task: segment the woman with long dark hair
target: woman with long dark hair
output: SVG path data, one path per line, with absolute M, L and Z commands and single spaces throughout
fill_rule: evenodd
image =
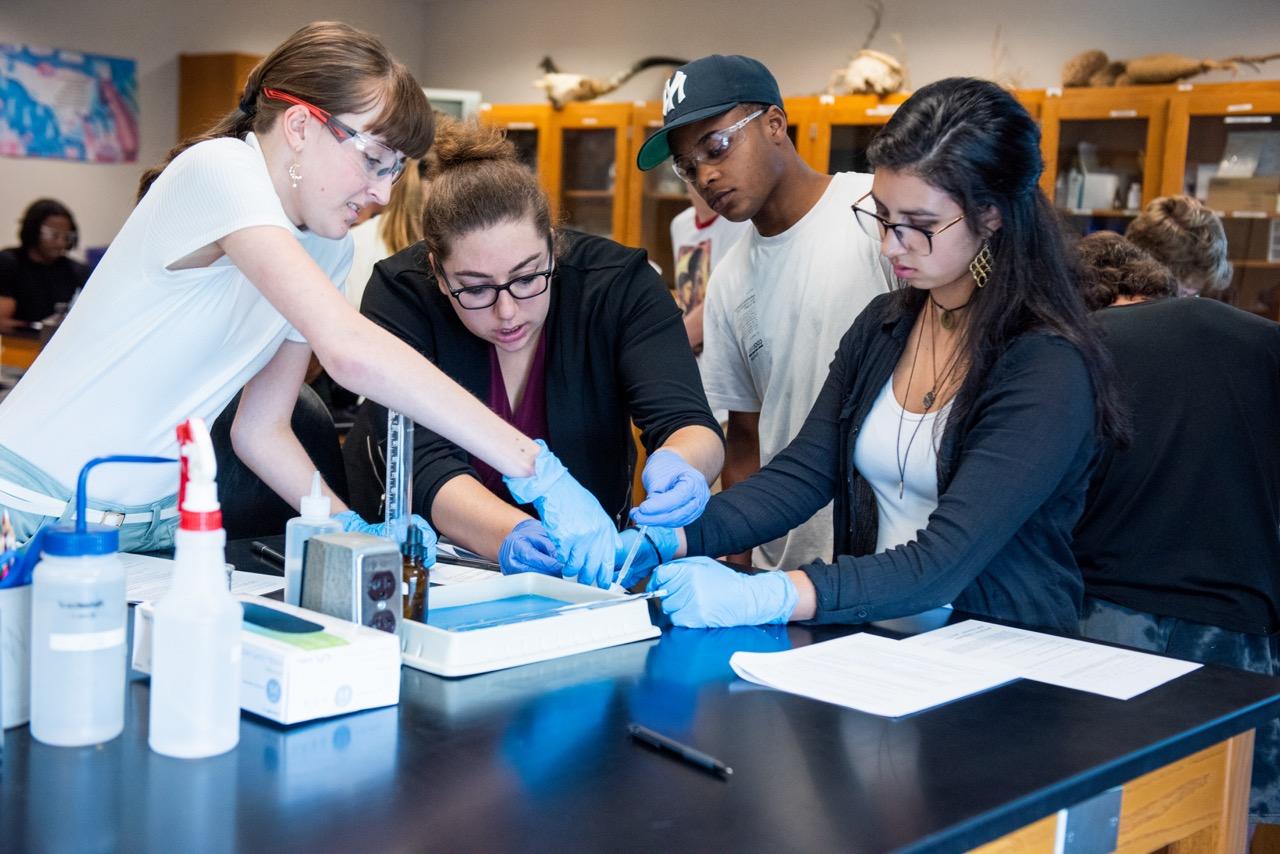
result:
M 902 287 L 873 301 L 844 336 L 812 414 L 792 444 L 757 475 L 713 498 L 700 520 L 679 531 L 649 529 L 659 557 L 734 553 L 779 536 L 834 498 L 835 552 L 792 570 L 745 576 L 706 558 L 688 558 L 657 567 L 651 583 L 669 590 L 662 606 L 678 625 L 715 626 L 801 620 L 858 623 L 909 615 L 949 603 L 967 612 L 1076 633 L 1083 584 L 1069 547 L 1097 443 L 1126 437 L 1125 416 L 1110 383 L 1108 359 L 1089 323 L 1053 211 L 1037 185 L 1042 166 L 1037 125 L 1012 96 L 991 82 L 953 77 L 924 87 L 901 106 L 868 150 L 875 174 L 871 192 L 851 212 L 879 242 Z

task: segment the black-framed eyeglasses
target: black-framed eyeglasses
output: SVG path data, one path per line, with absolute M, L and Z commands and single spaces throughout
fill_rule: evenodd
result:
M 436 263 L 436 273 L 444 283 L 449 293 L 463 309 L 474 310 L 489 308 L 496 303 L 501 292 L 506 291 L 513 299 L 520 300 L 528 299 L 538 296 L 547 291 L 551 277 L 554 272 L 554 255 L 552 239 L 549 234 L 547 241 L 548 267 L 544 270 L 520 275 L 502 284 L 469 286 L 455 289 L 445 273 L 442 264 Z
M 860 226 L 867 235 L 878 243 L 882 242 L 887 232 L 892 231 L 899 244 L 907 251 L 920 256 L 931 255 L 933 238 L 964 219 L 964 214 L 934 229 L 929 229 L 905 223 L 894 223 L 872 211 L 860 206 L 873 194 L 868 192 L 851 207 Z
M 77 242 L 78 233 L 74 230 L 62 230 L 46 225 L 41 225 L 39 230 L 42 238 L 49 241 L 60 240 L 65 243 L 73 245 Z
M 709 133 L 697 142 L 691 154 L 673 158 L 672 165 L 677 176 L 688 183 L 693 183 L 696 178 L 698 164 L 704 162 L 714 165 L 724 160 L 736 146 L 741 130 L 750 122 L 764 113 L 765 109 L 759 109 L 732 125 Z
M 297 97 L 265 86 L 262 94 L 268 98 L 304 107 L 329 130 L 344 149 L 349 149 L 362 165 L 371 181 L 389 177 L 393 184 L 403 174 L 406 159 L 404 155 L 342 122 L 327 111 Z

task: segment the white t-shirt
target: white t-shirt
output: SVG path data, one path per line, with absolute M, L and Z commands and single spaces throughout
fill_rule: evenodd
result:
M 353 255 L 350 270 L 346 278 L 346 287 L 345 291 L 348 301 L 358 310 L 365 289 L 371 276 L 376 263 L 389 257 L 393 254 L 383 241 L 380 234 L 382 223 L 381 215 L 377 215 L 351 228 L 349 232 L 353 245 Z
M 905 410 L 894 396 L 891 376 L 874 402 L 858 434 L 855 445 L 854 463 L 858 471 L 868 482 L 876 497 L 878 513 L 877 553 L 917 539 L 938 504 L 937 479 L 937 450 L 952 401 L 939 410 L 921 414 Z
M 78 301 L 50 343 L 0 407 L 0 443 L 74 490 L 78 469 L 93 456 L 124 453 L 176 456 L 175 426 L 190 416 L 201 416 L 210 424 L 239 390 L 272 358 L 284 340 L 304 340 L 226 256 L 205 268 L 172 271 L 165 268 L 224 236 L 250 226 L 279 226 L 294 236 L 334 283 L 343 282 L 351 260 L 350 239 L 331 240 L 298 230 L 289 220 L 272 185 L 259 144 L 252 133 L 244 140 L 224 138 L 199 143 L 175 157 L 131 214 L 91 276 Z M 147 504 L 177 492 L 177 469 L 163 466 L 110 466 L 94 471 L 89 484 L 94 499 L 121 505 Z
M 676 300 L 686 315 L 703 302 L 712 270 L 717 267 L 728 251 L 752 227 L 750 221 L 734 222 L 717 215 L 708 223 L 701 227 L 697 225 L 695 209 L 691 206 L 675 216 L 670 225 L 673 256 L 675 265 L 674 275 Z
M 704 311 L 703 380 L 711 406 L 741 412 L 759 412 L 760 455 L 763 466 L 790 443 L 805 420 L 825 380 L 840 340 L 869 301 L 890 288 L 890 270 L 880 257 L 879 248 L 856 223 L 851 206 L 870 189 L 871 175 L 839 172 L 820 199 L 795 225 L 779 235 L 763 238 L 755 228 L 733 246 L 712 275 Z M 792 569 L 815 559 L 832 559 L 831 505 L 786 536 L 757 548 L 752 560 L 758 566 Z
M 716 214 L 710 222 L 700 227 L 696 219 L 696 210 L 691 206 L 673 218 L 670 228 L 675 266 L 674 276 L 676 301 L 686 316 L 703 303 L 712 270 L 718 265 L 733 245 L 752 229 L 750 221 L 734 222 Z M 714 417 L 723 425 L 727 420 L 727 409 L 712 407 Z M 701 372 L 702 360 L 700 351 L 695 357 Z

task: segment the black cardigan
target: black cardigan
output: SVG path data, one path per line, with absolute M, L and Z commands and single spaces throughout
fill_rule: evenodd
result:
M 876 554 L 877 512 L 874 494 L 852 463 L 858 431 L 903 352 L 916 313 L 905 309 L 904 293 L 890 293 L 873 299 L 842 340 L 821 393 L 796 439 L 761 472 L 712 498 L 702 518 L 686 529 L 690 554 L 727 554 L 773 539 L 804 521 L 834 497 L 835 562 L 820 559 L 802 567 L 816 587 L 818 622 L 861 623 L 913 614 L 951 602 L 960 610 L 1076 635 L 1083 583 L 1070 549 L 1072 529 L 1081 512 L 1095 443 L 1093 390 L 1086 366 L 1077 348 L 1060 338 L 1037 332 L 1024 333 L 1009 343 L 961 423 L 948 419 L 938 454 L 938 506 L 916 540 Z
M 630 420 L 640 428 L 642 444 L 650 454 L 680 428 L 699 424 L 721 435 L 708 406 L 680 312 L 642 250 L 627 248 L 605 238 L 561 231 L 564 244 L 552 280 L 546 330 L 546 402 L 549 436 L 540 437 L 621 526 L 629 509 L 635 456 Z M 483 402 L 487 400 L 490 380 L 490 345 L 472 334 L 463 325 L 425 265 L 425 249 L 419 243 L 377 264 L 363 297 L 361 312 L 406 342 Z M 385 446 L 386 409 L 367 401 L 343 447 L 354 507 L 367 518 L 377 514 L 384 468 L 380 451 L 369 452 L 373 444 Z M 475 474 L 466 451 L 419 425 L 416 429 L 413 479 L 414 511 L 431 520 L 430 509 L 438 490 L 452 477 Z

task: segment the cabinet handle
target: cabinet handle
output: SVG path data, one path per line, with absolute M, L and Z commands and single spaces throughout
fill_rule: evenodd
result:
M 1136 118 L 1138 115 L 1138 111 L 1133 109 L 1116 109 L 1110 111 L 1110 118 L 1114 119 L 1131 118 Z

